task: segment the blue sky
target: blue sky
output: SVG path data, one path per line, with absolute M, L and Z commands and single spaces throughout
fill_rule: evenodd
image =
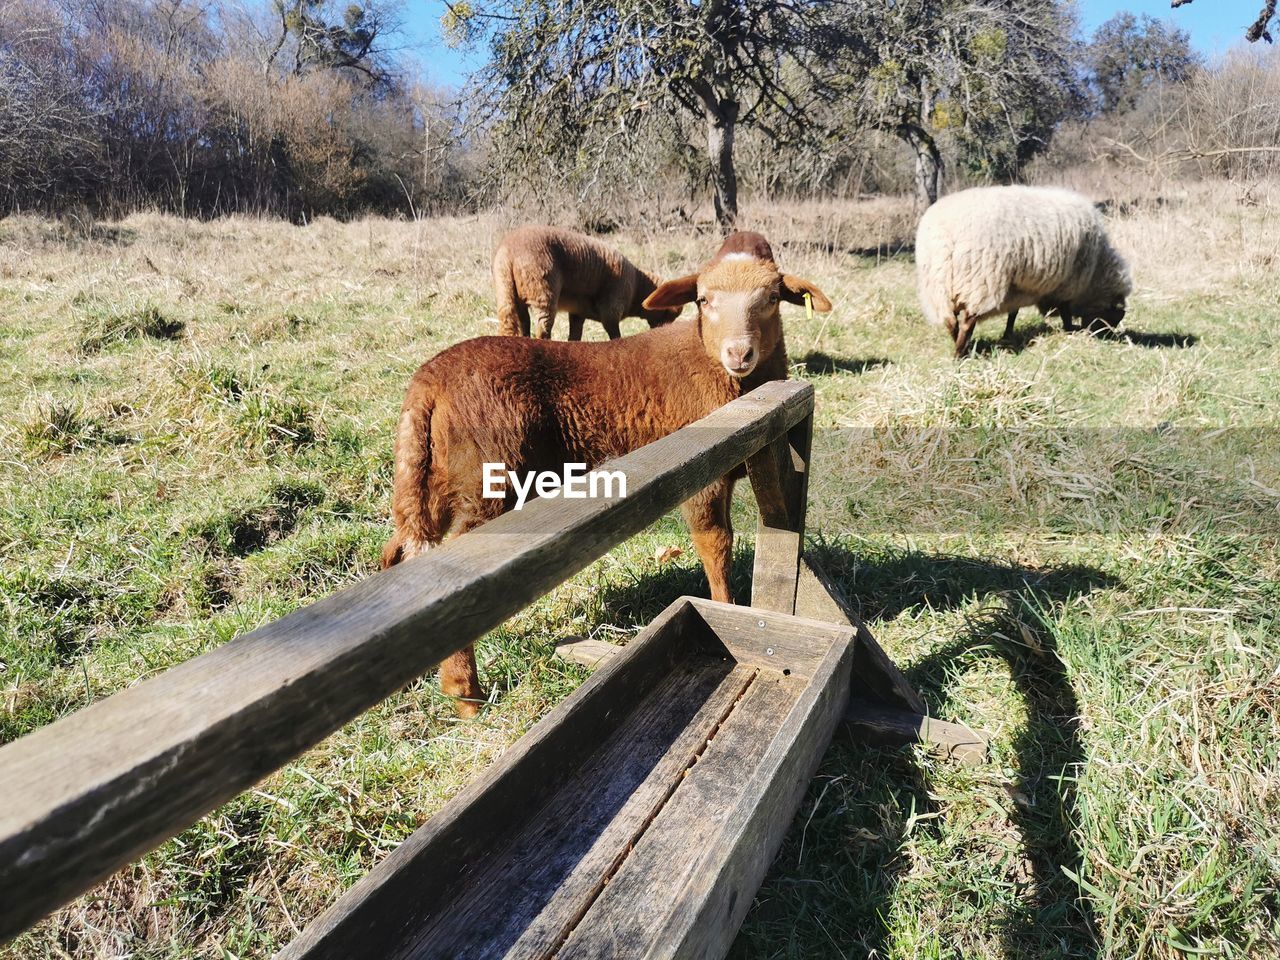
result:
M 1076 0 L 1084 29 L 1087 34 L 1116 13 L 1124 10 L 1170 20 L 1189 32 L 1195 47 L 1208 56 L 1222 52 L 1241 40 L 1244 31 L 1256 16 L 1261 5 L 1260 0 L 1201 0 L 1175 11 L 1170 10 L 1169 0 L 1129 0 L 1119 3 L 1102 0 Z M 406 55 L 418 61 L 428 82 L 443 86 L 460 86 L 477 64 L 475 55 L 449 49 L 440 38 L 439 19 L 446 6 L 439 0 L 405 0 L 405 17 L 407 29 Z

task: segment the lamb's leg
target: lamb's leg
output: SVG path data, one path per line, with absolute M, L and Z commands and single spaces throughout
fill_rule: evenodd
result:
M 439 673 L 441 692 L 447 696 L 454 698 L 455 710 L 459 717 L 470 719 L 478 715 L 482 705 L 487 699 L 478 677 L 478 669 L 474 653 L 474 644 L 467 647 L 451 655 L 439 665 Z
M 557 303 L 553 302 L 549 304 L 538 305 L 530 304 L 534 328 L 534 336 L 539 339 L 551 339 L 557 308 Z
M 733 537 L 730 514 L 733 479 L 723 478 L 686 501 L 681 508 L 683 516 L 690 529 L 694 546 L 703 564 L 713 600 L 732 603 L 729 585 Z
M 1016 319 L 1019 311 L 1015 309 L 1008 314 L 1005 331 L 1004 332 L 1003 339 L 1007 341 L 1012 339 L 1014 331 Z
M 520 334 L 525 337 L 529 337 L 531 332 L 530 313 L 528 306 L 522 302 L 516 304 L 516 311 L 518 319 Z
M 601 322 L 604 329 L 610 339 L 619 339 L 621 336 L 619 319 L 615 318 L 609 319 L 602 319 Z
M 439 666 L 439 677 L 441 692 L 454 700 L 455 711 L 460 718 L 469 719 L 478 715 L 487 698 L 479 678 L 473 643 L 442 661 Z M 453 524 L 454 536 L 460 535 L 501 514 L 505 508 L 505 501 L 485 499 L 468 505 L 459 505 L 455 510 L 462 516 Z
M 498 307 L 498 318 L 499 334 L 506 336 L 519 336 L 521 332 L 521 316 L 527 328 L 527 309 L 522 309 L 524 305 L 517 303 L 504 304 L 500 303 Z
M 1064 308 L 1060 310 L 1064 332 L 1071 332 L 1077 329 L 1073 316 L 1069 310 Z
M 582 339 L 584 323 L 584 319 L 583 315 L 570 313 L 569 316 L 569 332 L 568 339 L 571 341 L 579 341 Z
M 473 645 L 469 645 L 464 649 L 454 653 L 439 665 L 440 687 L 445 695 L 455 698 L 455 708 L 458 715 L 464 718 L 474 718 L 478 713 L 486 698 L 479 681 Z M 410 559 L 427 549 L 427 545 L 404 542 L 398 531 L 384 547 L 382 565 L 384 569 Z
M 955 341 L 955 357 L 960 358 L 966 356 L 970 351 L 972 335 L 978 319 L 965 311 L 960 311 L 956 318 Z

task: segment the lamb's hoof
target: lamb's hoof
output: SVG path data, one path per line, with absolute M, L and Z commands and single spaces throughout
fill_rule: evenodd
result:
M 456 715 L 461 719 L 474 719 L 480 714 L 482 704 L 470 699 L 463 699 L 459 698 L 454 700 L 454 704 Z

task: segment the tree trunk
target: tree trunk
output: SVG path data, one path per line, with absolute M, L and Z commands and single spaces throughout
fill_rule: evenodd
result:
M 735 130 L 740 104 L 731 100 L 706 100 L 705 105 L 708 153 L 714 192 L 714 200 L 717 222 L 725 232 L 732 231 L 737 218 L 737 184 L 733 156 Z
M 911 147 L 915 154 L 915 181 L 917 198 L 922 207 L 926 208 L 937 201 L 943 165 L 943 161 L 936 143 L 930 134 L 920 126 L 907 125 L 898 129 L 899 136 Z

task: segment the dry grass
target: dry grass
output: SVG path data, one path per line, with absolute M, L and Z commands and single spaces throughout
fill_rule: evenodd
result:
M 735 947 L 736 957 L 939 957 L 1276 955 L 1280 712 L 1277 633 L 1277 420 L 1280 185 L 1159 183 L 1080 171 L 1075 184 L 1114 204 L 1113 236 L 1134 263 L 1137 289 L 1124 338 L 1067 336 L 1026 314 L 1011 345 L 992 344 L 1000 325 L 980 329 L 981 356 L 955 364 L 945 334 L 924 325 L 915 303 L 909 203 L 751 205 L 746 220 L 769 233 L 787 270 L 814 278 L 838 305 L 829 317 L 788 314 L 789 353 L 818 389 L 819 436 L 809 515 L 816 548 L 939 714 L 985 727 L 996 735 L 993 763 L 968 771 L 914 755 L 836 744 L 805 801 L 801 818 Z M 10 739 L 372 572 L 386 530 L 391 428 L 410 371 L 442 346 L 493 329 L 487 258 L 506 222 L 490 216 L 425 221 L 288 224 L 237 218 L 205 224 L 140 215 L 80 237 L 31 218 L 0 221 L 0 603 L 0 739 Z M 415 684 L 8 947 L 9 957 L 268 956 L 584 678 L 551 656 L 557 638 L 592 633 L 626 637 L 680 593 L 706 590 L 692 553 L 659 568 L 654 547 L 686 542 L 678 521 L 669 517 L 496 631 L 479 648 L 494 702 L 478 722 L 456 723 L 429 678 Z M 703 259 L 717 243 L 709 227 L 612 236 L 637 261 L 674 274 Z M 739 528 L 750 531 L 753 507 L 744 493 L 735 505 Z M 740 590 L 750 568 L 748 534 L 736 565 Z

